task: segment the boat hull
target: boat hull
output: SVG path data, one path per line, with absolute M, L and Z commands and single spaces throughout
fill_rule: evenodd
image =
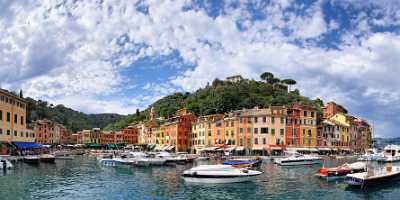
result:
M 44 158 L 40 158 L 40 162 L 47 163 L 55 163 L 55 157 L 48 157 Z
M 278 161 L 277 164 L 281 166 L 290 166 L 305 165 L 309 165 L 320 164 L 324 161 L 322 160 L 303 160 L 301 161 L 288 161 L 282 162 L 284 161 Z
M 34 165 L 38 165 L 40 163 L 40 159 L 38 158 L 24 158 L 23 161 L 24 162 L 28 164 Z
M 358 187 L 365 188 L 371 186 L 377 185 L 381 185 L 393 182 L 398 181 L 400 180 L 400 172 L 397 172 L 390 175 L 368 179 L 360 179 L 353 177 L 351 177 L 347 176 L 345 182 L 350 187 Z
M 205 177 L 184 177 L 184 180 L 189 183 L 204 183 L 215 184 L 234 183 L 246 182 L 253 181 L 255 178 L 255 176 L 243 176 L 239 177 L 221 177 L 217 178 L 213 177 L 209 178 Z

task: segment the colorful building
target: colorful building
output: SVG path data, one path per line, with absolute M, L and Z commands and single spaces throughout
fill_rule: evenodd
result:
M 41 144 L 62 144 L 62 139 L 63 141 L 64 137 L 68 136 L 68 130 L 62 125 L 57 123 L 50 120 L 45 119 L 43 120 L 39 120 L 35 122 L 34 127 L 36 143 L 37 142 Z
M 125 128 L 122 130 L 124 143 L 129 144 L 138 144 L 138 129 L 136 127 L 132 126 L 127 126 L 129 127 Z
M 164 125 L 166 137 L 166 144 L 170 146 L 167 150 L 171 150 L 175 149 L 176 152 L 188 152 L 190 151 L 191 143 L 191 139 L 190 137 L 192 129 L 192 123 L 195 119 L 195 116 L 191 113 L 189 112 L 185 109 L 181 109 L 176 112 L 176 116 L 173 117 L 166 120 L 167 121 Z

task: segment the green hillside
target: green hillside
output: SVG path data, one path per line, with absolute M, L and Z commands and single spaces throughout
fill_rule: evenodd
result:
M 292 86 L 297 82 L 291 79 L 281 80 L 268 72 L 261 75 L 262 81 L 248 80 L 244 80 L 234 83 L 215 79 L 212 84 L 198 90 L 192 93 L 177 93 L 169 95 L 155 102 L 143 111 L 126 117 L 116 123 L 110 124 L 105 128 L 109 130 L 118 130 L 125 127 L 131 123 L 145 119 L 152 106 L 158 116 L 165 117 L 173 116 L 176 111 L 181 108 L 186 108 L 198 115 L 205 115 L 219 113 L 224 113 L 245 108 L 253 108 L 257 106 L 261 108 L 273 105 L 290 105 L 295 102 L 300 102 L 301 104 L 312 105 L 319 108 L 323 103 L 321 99 L 312 100 L 306 97 L 300 95 L 300 91 L 296 90 L 289 92 L 277 86 L 284 85 Z
M 74 132 L 84 129 L 90 129 L 96 127 L 103 128 L 107 125 L 111 123 L 115 123 L 123 119 L 125 116 L 120 115 L 116 114 L 87 114 L 73 110 L 62 105 L 57 105 L 55 106 L 44 101 L 38 101 L 31 98 L 24 98 L 28 101 L 27 112 L 27 120 L 29 124 L 37 120 L 44 119 L 48 119 L 62 124 Z

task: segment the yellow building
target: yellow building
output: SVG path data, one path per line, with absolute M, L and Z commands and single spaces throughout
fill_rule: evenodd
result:
M 349 138 L 349 130 L 350 124 L 348 123 L 346 115 L 341 113 L 336 113 L 336 114 L 332 116 L 329 120 L 335 124 L 335 136 L 336 134 L 339 138 L 339 146 L 343 147 L 347 147 L 348 146 Z
M 301 107 L 300 114 L 300 143 L 302 147 L 316 147 L 317 143 L 317 111 L 314 107 L 302 105 Z
M 0 89 L 0 142 L 3 143 L 18 142 L 16 141 L 27 142 L 35 142 L 34 135 L 31 131 L 27 130 L 26 121 L 26 101 L 22 98 L 19 97 L 19 96 L 2 89 Z M 7 153 L 7 145 L 0 145 L 0 154 Z
M 237 140 L 236 142 L 238 131 L 238 126 L 239 124 L 237 118 L 234 116 L 228 116 L 224 118 L 225 127 L 224 125 L 224 134 L 225 141 L 224 143 L 228 145 L 233 147 L 237 145 Z
M 207 127 L 209 123 L 207 117 L 200 117 L 193 123 L 192 124 L 192 131 L 191 135 L 192 147 L 192 153 L 197 153 L 198 155 L 201 151 L 203 149 L 207 146 L 208 132 L 207 133 L 208 128 Z

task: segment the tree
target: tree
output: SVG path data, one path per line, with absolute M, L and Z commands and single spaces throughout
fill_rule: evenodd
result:
M 283 83 L 289 85 L 289 91 L 291 91 L 291 86 L 296 84 L 297 82 L 295 80 L 291 79 L 285 79 L 281 81 Z
M 140 112 L 138 108 L 136 110 L 136 116 L 138 117 L 140 114 Z
M 23 95 L 23 91 L 21 89 L 19 95 L 20 98 L 24 98 Z
M 270 72 L 264 72 L 264 73 L 260 75 L 260 78 L 268 83 L 272 82 L 271 81 L 274 77 L 274 75 Z

